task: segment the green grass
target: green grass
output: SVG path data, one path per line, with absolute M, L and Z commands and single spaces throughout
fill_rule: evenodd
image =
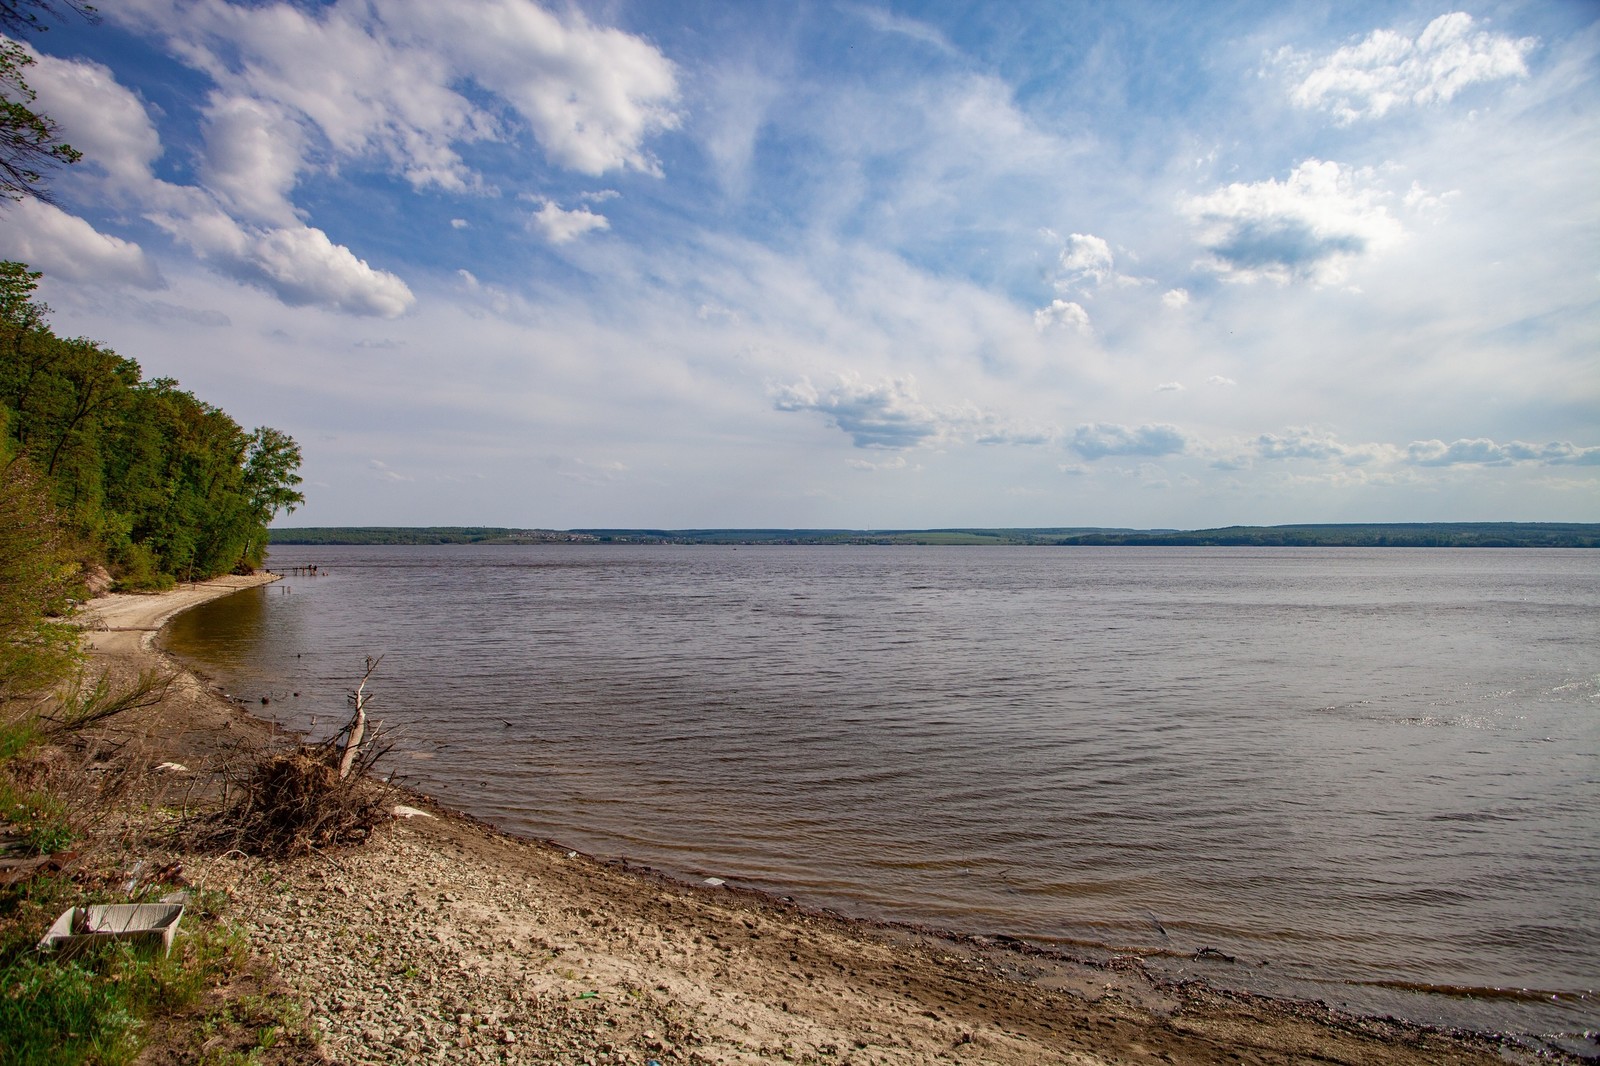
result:
M 22 847 L 31 855 L 45 855 L 64 850 L 77 838 L 78 834 L 72 824 L 68 807 L 61 798 L 51 793 L 37 790 L 21 791 L 7 782 L 0 781 L 0 821 L 8 822 L 20 831 Z
M 0 1066 L 121 1066 L 134 1060 L 141 1047 L 141 1021 L 154 1015 L 177 1013 L 193 1007 L 211 986 L 243 966 L 248 955 L 246 938 L 226 922 L 204 922 L 180 934 L 170 955 L 152 956 L 123 945 L 113 945 L 89 957 L 63 961 L 40 955 L 14 942 L 0 971 Z

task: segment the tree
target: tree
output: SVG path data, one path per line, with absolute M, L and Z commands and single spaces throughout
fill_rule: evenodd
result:
M 24 70 L 35 61 L 25 46 L 13 40 L 0 37 L 0 197 L 18 201 L 30 196 L 46 202 L 53 202 L 44 184 L 46 172 L 59 166 L 72 164 L 81 159 L 81 153 L 60 139 L 59 127 L 53 120 L 33 110 L 36 94 L 25 81 Z
M 251 510 L 252 528 L 259 531 L 259 538 L 252 541 L 243 561 L 251 565 L 259 565 L 264 558 L 266 546 L 266 528 L 280 510 L 291 514 L 304 500 L 304 495 L 294 487 L 303 482 L 297 472 L 302 458 L 299 446 L 289 435 L 270 427 L 258 427 L 249 437 L 243 466 L 245 491 Z
M 40 15 L 58 17 L 56 1 L 50 0 L 0 0 L 0 30 L 13 34 L 31 31 L 45 32 L 49 27 Z M 95 6 L 76 0 L 60 0 L 60 5 L 90 22 L 99 21 Z
M 68 599 L 76 583 L 76 567 L 63 562 L 60 549 L 60 534 L 44 482 L 25 459 L 10 452 L 4 432 L 0 432 L 0 721 L 11 717 L 3 705 L 19 696 L 42 689 L 65 676 L 77 662 L 77 628 L 60 617 L 68 610 Z M 0 431 L 4 428 L 4 411 L 0 408 Z

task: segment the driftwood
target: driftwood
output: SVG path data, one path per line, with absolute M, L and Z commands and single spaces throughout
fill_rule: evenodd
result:
M 355 709 L 351 720 L 345 728 L 346 738 L 338 771 L 340 779 L 347 779 L 357 756 L 366 728 L 366 705 L 369 697 L 365 692 L 365 686 L 382 659 L 381 655 L 375 658 L 369 656 L 366 660 L 367 669 L 354 693 L 348 697 Z
M 292 750 L 254 757 L 242 772 L 226 770 L 225 795 L 237 788 L 239 798 L 222 812 L 213 829 L 202 834 L 207 843 L 259 854 L 287 856 L 307 854 L 327 847 L 365 842 L 376 828 L 392 820 L 389 798 L 393 788 L 373 774 L 374 764 L 391 750 L 380 722 L 368 722 L 367 709 L 372 696 L 364 690 L 382 657 L 366 659 L 366 672 L 349 700 L 354 708 L 350 721 L 333 736 L 317 744 L 300 744 Z

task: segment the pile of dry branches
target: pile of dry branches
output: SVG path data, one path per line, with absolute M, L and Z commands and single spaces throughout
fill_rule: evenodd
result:
M 212 844 L 256 854 L 282 857 L 303 855 L 331 847 L 365 842 L 379 826 L 392 820 L 390 797 L 393 788 L 374 773 L 376 762 L 391 750 L 379 726 L 368 730 L 365 686 L 382 657 L 367 659 L 367 672 L 350 699 L 354 707 L 352 718 L 336 735 L 318 744 L 302 744 L 290 751 L 257 756 L 241 771 L 229 770 L 225 776 L 224 797 L 233 796 L 205 835 Z

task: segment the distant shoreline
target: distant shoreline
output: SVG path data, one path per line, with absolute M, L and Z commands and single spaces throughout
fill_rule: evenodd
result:
M 1235 526 L 1197 530 L 1066 527 L 1010 528 L 953 527 L 921 530 L 592 528 L 563 530 L 468 526 L 402 527 L 280 527 L 269 530 L 269 545 L 617 544 L 759 545 L 1236 547 L 1477 548 L 1600 548 L 1600 523 L 1477 522 L 1473 523 L 1377 523 Z

